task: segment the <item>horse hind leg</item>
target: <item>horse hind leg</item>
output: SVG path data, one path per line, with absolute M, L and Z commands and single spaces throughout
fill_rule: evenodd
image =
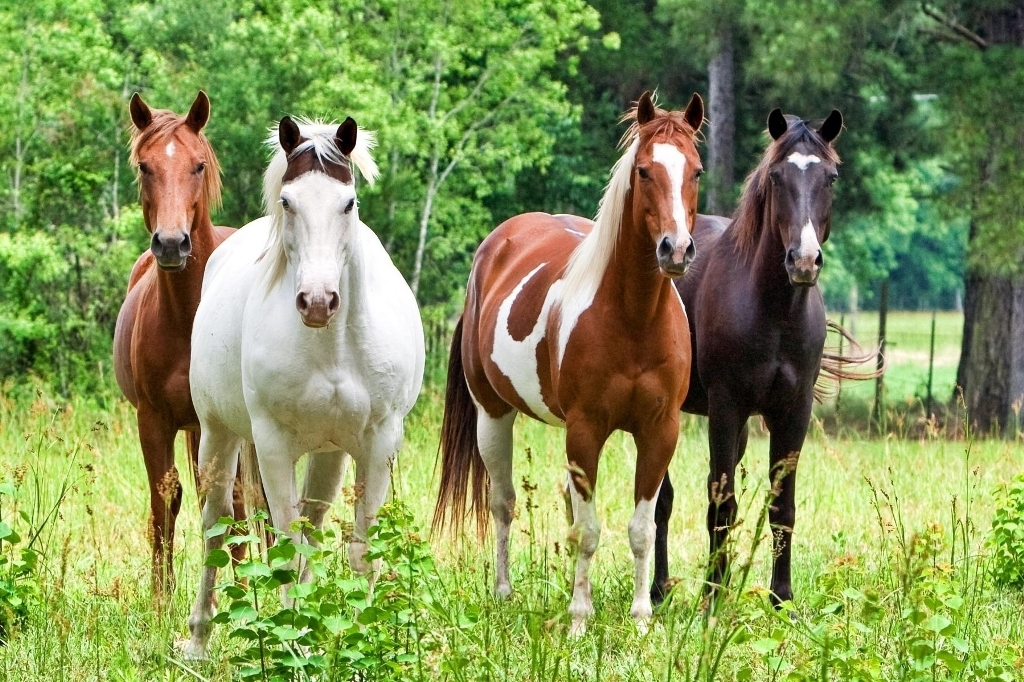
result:
M 165 416 L 144 404 L 139 406 L 137 414 L 138 430 L 149 484 L 150 500 L 149 532 L 152 549 L 152 592 L 154 597 L 163 598 L 173 593 L 175 581 L 173 563 L 173 544 L 176 519 L 181 507 L 182 491 L 177 470 L 174 465 L 174 440 L 176 433 L 174 426 Z
M 509 547 L 510 527 L 516 503 L 516 493 L 512 478 L 513 428 L 518 411 L 512 410 L 507 414 L 498 418 L 491 417 L 482 406 L 477 406 L 477 435 L 479 450 L 490 480 L 489 507 L 495 523 L 496 539 L 496 570 L 494 594 L 500 598 L 506 598 L 512 591 L 509 576 Z
M 317 530 L 321 530 L 326 514 L 337 497 L 347 467 L 349 456 L 341 451 L 333 452 L 309 453 L 308 458 L 303 495 L 301 501 L 300 516 L 304 518 Z M 307 565 L 302 568 L 300 582 L 308 582 L 311 568 Z M 318 545 L 314 538 L 309 538 L 311 544 Z

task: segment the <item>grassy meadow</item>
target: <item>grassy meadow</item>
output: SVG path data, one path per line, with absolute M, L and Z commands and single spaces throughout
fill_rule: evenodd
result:
M 605 451 L 596 490 L 604 530 L 593 568 L 595 615 L 585 638 L 569 640 L 567 611 L 573 566 L 559 486 L 564 479 L 563 432 L 521 418 L 517 426 L 515 478 L 519 484 L 518 518 L 513 527 L 513 597 L 502 603 L 491 598 L 493 542 L 427 535 L 435 494 L 434 463 L 442 404 L 437 388 L 426 391 L 407 422 L 406 442 L 394 471 L 394 496 L 408 507 L 414 520 L 402 529 L 409 541 L 429 540 L 430 576 L 409 608 L 415 626 L 404 626 L 406 657 L 383 673 L 365 673 L 360 679 L 623 680 L 961 680 L 1024 680 L 1024 598 L 1020 592 L 996 586 L 989 576 L 989 551 L 983 542 L 993 519 L 998 487 L 1022 471 L 1020 442 L 882 438 L 827 435 L 815 421 L 799 469 L 794 560 L 795 603 L 791 611 L 775 612 L 766 601 L 771 551 L 758 525 L 767 485 L 767 438 L 755 422 L 742 472 L 741 523 L 736 535 L 734 585 L 710 617 L 701 602 L 701 577 L 708 544 L 704 527 L 707 447 L 703 420 L 686 419 L 672 470 L 677 499 L 671 531 L 671 570 L 678 584 L 648 635 L 639 636 L 629 616 L 633 567 L 625 528 L 632 510 L 632 441 L 614 434 Z M 0 480 L 18 484 L 14 495 L 0 493 L 0 518 L 27 538 L 29 523 L 43 527 L 34 543 L 41 556 L 28 594 L 29 614 L 0 652 L 1 680 L 229 680 L 240 673 L 228 659 L 242 648 L 227 624 L 215 627 L 209 663 L 183 662 L 175 644 L 187 635 L 186 621 L 198 580 L 202 543 L 197 499 L 188 482 L 177 534 L 177 590 L 169 605 L 156 609 L 149 595 L 149 549 L 145 533 L 148 493 L 131 408 L 121 400 L 61 402 L 42 393 L 33 398 L 0 398 Z M 352 508 L 340 499 L 329 516 L 329 527 L 343 533 Z M 11 545 L 0 542 L 0 558 L 11 555 Z M 0 562 L 0 589 L 9 569 Z

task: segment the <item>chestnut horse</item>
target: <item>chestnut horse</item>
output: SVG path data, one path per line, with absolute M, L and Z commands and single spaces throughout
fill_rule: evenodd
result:
M 658 110 L 647 92 L 624 118 L 634 122 L 621 142 L 625 152 L 615 166 L 594 223 L 575 216 L 530 213 L 511 218 L 497 227 L 481 244 L 475 256 L 464 311 L 452 341 L 441 441 L 441 486 L 434 516 L 435 529 L 449 520 L 456 528 L 464 521 L 467 492 L 472 484 L 471 504 L 480 532 L 486 529 L 488 505 L 497 527 L 496 595 L 509 595 L 508 542 L 516 495 L 511 471 L 513 423 L 520 412 L 549 424 L 565 427 L 573 538 L 579 549 L 570 611 L 572 635 L 581 635 L 593 610 L 588 569 L 599 542 L 600 526 L 594 497 L 601 448 L 614 429 L 632 433 L 637 449 L 633 516 L 627 529 L 635 561 L 635 588 L 631 614 L 642 631 L 653 613 L 647 585 L 655 532 L 654 501 L 678 440 L 679 411 L 689 384 L 690 345 L 685 312 L 671 279 L 682 274 L 695 253 L 690 234 L 696 214 L 699 175 L 703 172 L 694 139 L 703 121 L 703 102 L 696 93 L 683 113 Z
M 839 158 L 832 145 L 843 127 L 841 112 L 835 111 L 816 126 L 775 109 L 767 119 L 771 141 L 758 167 L 749 176 L 732 226 L 724 217 L 700 216 L 694 233 L 699 259 L 676 284 L 688 311 L 694 357 L 684 411 L 709 416 L 710 465 L 707 524 L 710 540 L 709 591 L 727 579 L 728 565 L 724 544 L 737 511 L 734 489 L 735 470 L 746 449 L 748 417 L 760 413 L 770 431 L 770 467 L 776 496 L 768 513 L 773 540 L 772 598 L 776 604 L 792 599 L 790 562 L 795 510 L 796 464 L 806 436 L 820 370 L 832 379 L 867 378 L 875 374 L 854 374 L 844 368 L 875 358 L 823 354 L 827 325 L 849 338 L 839 326 L 827 322 L 818 276 L 824 261 L 821 247 L 830 234 L 833 191 Z M 656 516 L 658 528 L 652 598 L 660 603 L 667 588 L 667 524 L 671 513 L 673 490 L 667 474 L 659 494 Z
M 208 95 L 200 91 L 186 116 L 150 108 L 136 92 L 128 105 L 133 125 L 131 137 L 131 163 L 136 167 L 145 224 L 151 236 L 150 248 L 139 257 L 132 270 L 127 294 L 117 319 L 114 343 L 114 362 L 117 381 L 125 397 L 136 407 L 138 429 L 150 490 L 150 529 L 152 548 L 153 595 L 173 590 L 173 541 L 176 518 L 181 504 L 182 490 L 174 463 L 174 441 L 178 430 L 186 430 L 186 443 L 193 468 L 198 458 L 199 424 L 192 402 L 188 378 L 193 320 L 199 301 L 203 275 L 210 253 L 235 230 L 212 225 L 209 211 L 219 206 L 221 194 L 220 169 L 216 155 L 202 131 L 211 114 Z M 245 515 L 238 500 L 235 513 Z

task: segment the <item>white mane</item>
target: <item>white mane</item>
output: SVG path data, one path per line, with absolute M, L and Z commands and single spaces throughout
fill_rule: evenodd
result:
M 624 207 L 625 200 L 630 184 L 631 173 L 639 147 L 639 137 L 635 135 L 622 156 L 611 169 L 609 182 L 600 201 L 593 228 L 571 255 L 563 279 L 564 295 L 592 300 L 595 295 L 614 252 Z
M 287 169 L 289 158 L 313 148 L 318 158 L 336 164 L 346 163 L 346 159 L 337 146 L 336 135 L 340 124 L 302 118 L 294 118 L 303 140 L 289 155 L 281 148 L 279 138 L 279 126 L 275 125 L 270 129 L 265 144 L 274 152 L 264 176 L 263 189 L 264 214 L 272 218 L 271 235 L 261 259 L 267 259 L 269 267 L 268 286 L 276 282 L 284 271 L 284 248 L 281 236 L 283 212 L 280 199 L 284 175 Z M 379 170 L 370 152 L 376 145 L 375 132 L 358 128 L 355 147 L 347 159 L 360 173 L 372 187 L 379 174 Z

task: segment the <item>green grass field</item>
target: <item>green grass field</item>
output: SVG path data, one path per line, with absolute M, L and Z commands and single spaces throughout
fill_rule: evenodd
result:
M 702 420 L 687 419 L 672 468 L 677 500 L 671 533 L 671 570 L 680 579 L 671 605 L 659 612 L 653 631 L 640 638 L 628 616 L 633 566 L 625 529 L 631 511 L 632 443 L 617 433 L 606 448 L 596 489 L 604 529 L 593 572 L 596 615 L 587 636 L 576 642 L 566 636 L 572 563 L 558 486 L 564 479 L 563 432 L 521 418 L 517 428 L 515 479 L 521 481 L 518 519 L 513 527 L 513 598 L 503 603 L 490 598 L 492 545 L 438 536 L 430 540 L 437 567 L 431 607 L 419 614 L 416 654 L 389 679 L 592 680 L 772 679 L 1007 680 L 1024 678 L 1024 602 L 1021 593 L 992 585 L 983 539 L 991 523 L 997 486 L 1022 470 L 1019 442 L 975 442 L 968 456 L 964 441 L 831 438 L 814 426 L 800 465 L 794 559 L 796 600 L 793 618 L 776 615 L 765 598 L 771 552 L 763 541 L 752 556 L 750 577 L 738 584 L 707 626 L 700 604 L 701 569 L 706 558 L 705 508 L 706 436 Z M 0 655 L 0 680 L 228 680 L 238 669 L 226 660 L 241 647 L 222 624 L 214 633 L 211 663 L 185 664 L 174 644 L 187 634 L 186 619 L 197 584 L 201 547 L 198 504 L 188 485 L 179 527 L 178 590 L 168 608 L 156 610 L 149 598 L 148 543 L 144 533 L 148 494 L 130 406 L 114 400 L 106 410 L 77 400 L 68 406 L 42 396 L 33 401 L 0 401 L 0 480 L 19 480 L 16 507 L 38 524 L 66 481 L 67 494 L 36 543 L 41 557 L 30 615 Z M 427 391 L 407 423 L 407 439 L 395 471 L 394 495 L 409 506 L 420 530 L 427 525 L 435 496 L 434 461 L 441 405 L 437 392 Z M 744 468 L 737 566 L 747 559 L 765 486 L 767 440 L 755 426 Z M 2 520 L 26 533 L 9 496 L 0 498 Z M 351 509 L 339 500 L 330 517 L 331 528 L 351 518 Z M 449 615 L 474 617 L 453 627 Z
M 887 402 L 906 405 L 921 404 L 926 397 L 929 366 L 932 312 L 890 312 L 887 321 L 886 355 L 887 365 L 884 381 Z M 935 404 L 946 403 L 952 395 L 961 348 L 963 313 L 944 311 L 936 314 L 936 326 L 932 388 Z M 853 315 L 843 316 L 843 323 L 865 349 L 877 347 L 879 318 L 877 311 L 866 311 Z M 854 401 L 870 402 L 874 399 L 875 383 L 871 382 L 847 383 L 843 388 L 843 396 Z M 839 315 L 831 315 L 835 322 L 840 322 Z

